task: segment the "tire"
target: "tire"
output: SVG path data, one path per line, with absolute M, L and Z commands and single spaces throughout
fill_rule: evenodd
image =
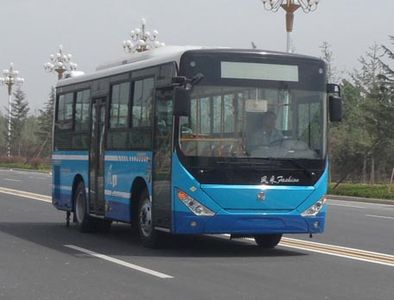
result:
M 279 243 L 282 237 L 282 234 L 264 234 L 262 235 L 255 235 L 254 238 L 257 245 L 261 248 L 268 249 L 272 249 L 276 247 Z
M 160 239 L 161 237 L 160 232 L 156 231 L 153 226 L 152 211 L 152 205 L 148 193 L 145 188 L 141 193 L 139 200 L 137 219 L 136 221 L 139 235 L 143 246 L 151 248 L 158 248 L 160 245 Z
M 76 190 L 74 197 L 74 214 L 75 220 L 81 232 L 93 232 L 97 230 L 97 220 L 87 214 L 87 202 L 85 188 L 84 183 L 80 182 Z

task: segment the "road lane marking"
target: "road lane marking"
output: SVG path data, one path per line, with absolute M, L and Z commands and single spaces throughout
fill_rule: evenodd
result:
M 279 245 L 281 246 L 298 249 L 330 255 L 368 262 L 378 264 L 394 267 L 394 255 L 369 251 L 346 247 L 320 243 L 301 240 L 290 238 L 283 238 Z
M 18 174 L 22 174 L 26 175 L 29 174 L 34 174 L 38 176 L 45 176 L 50 177 L 52 175 L 51 172 L 52 171 L 46 172 L 36 171 L 32 170 L 28 171 L 25 171 L 21 169 L 4 169 L 0 168 L 0 172 L 6 173 L 10 173 L 10 172 Z
M 328 202 L 328 205 L 331 206 L 347 207 L 351 208 L 366 209 L 367 209 L 367 207 L 352 205 L 350 205 L 336 204 Z
M 6 181 L 18 182 L 22 181 L 20 180 L 6 178 L 3 179 Z
M 368 214 L 364 216 L 377 218 L 388 219 L 393 219 L 394 221 L 394 217 L 387 216 L 375 215 L 370 215 Z
M 391 210 L 394 209 L 394 205 L 392 204 L 374 203 L 362 202 L 358 202 L 357 201 L 357 205 L 354 205 L 356 202 L 352 201 L 339 200 L 331 199 L 329 198 L 327 204 L 328 202 L 328 205 L 344 207 L 356 208 L 363 209 L 387 209 Z
M 40 194 L 38 194 L 22 191 L 8 188 L 2 187 L 0 187 L 0 193 L 27 198 L 28 198 L 49 203 L 52 203 L 52 197 Z
M 394 267 L 394 255 L 376 252 L 369 251 L 353 248 L 321 243 L 302 240 L 298 239 L 283 237 L 278 245 L 283 247 L 319 253 L 334 256 L 373 263 L 387 266 Z M 246 238 L 246 240 L 254 242 L 255 240 L 252 238 Z M 224 236 L 229 237 L 232 235 L 226 234 L 221 235 Z
M 368 251 L 352 248 L 320 243 L 284 237 L 279 244 L 280 246 L 313 252 L 356 260 L 362 261 L 394 267 L 394 255 Z M 1 187 L 0 188 L 0 193 L 3 193 L 37 200 L 51 203 L 51 197 L 45 195 L 37 194 Z M 127 267 L 132 268 L 137 267 L 136 271 L 141 269 L 156 272 L 156 271 L 151 270 L 112 258 L 101 254 L 95 253 L 89 250 L 70 245 L 64 245 L 67 247 L 84 252 L 90 254 L 94 256 L 114 262 L 122 265 L 126 264 Z M 163 278 L 174 278 L 172 276 Z M 368 215 L 372 217 L 376 215 Z M 254 239 L 247 239 L 252 241 Z M 228 237 L 230 235 L 224 235 Z M 170 276 L 165 274 L 164 274 L 166 276 Z M 158 272 L 156 273 L 163 274 Z M 388 218 L 392 217 L 385 217 Z
M 64 245 L 65 247 L 73 249 L 92 256 L 98 258 L 117 264 L 125 267 L 145 273 L 162 279 L 170 279 L 175 277 L 159 272 L 146 268 L 133 264 L 105 255 L 83 248 L 73 245 Z

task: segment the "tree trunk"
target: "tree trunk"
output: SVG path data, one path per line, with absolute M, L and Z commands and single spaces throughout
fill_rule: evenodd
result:
M 370 184 L 373 184 L 371 185 L 375 184 L 375 161 L 373 156 L 371 159 L 371 167 L 370 180 Z
M 391 190 L 394 178 L 394 166 L 392 170 L 389 186 L 389 190 L 388 188 L 390 194 Z
M 367 183 L 367 158 L 368 157 L 364 156 L 363 161 L 362 176 L 362 183 L 365 183 L 363 184 Z

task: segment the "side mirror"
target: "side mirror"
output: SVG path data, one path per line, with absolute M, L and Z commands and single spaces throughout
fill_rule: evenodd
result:
M 331 122 L 340 122 L 342 119 L 342 98 L 335 95 L 331 95 L 328 97 L 329 105 L 329 118 Z
M 334 94 L 338 96 L 341 96 L 341 89 L 339 85 L 337 84 L 336 84 L 331 83 L 327 84 L 327 93 L 330 94 Z
M 174 88 L 174 115 L 177 116 L 189 116 L 191 107 L 190 102 L 190 90 L 188 90 L 183 87 L 178 86 Z

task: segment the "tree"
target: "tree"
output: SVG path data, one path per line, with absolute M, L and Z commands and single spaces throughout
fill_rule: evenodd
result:
M 393 68 L 390 67 L 389 63 L 384 62 L 383 59 L 380 59 L 380 62 L 382 65 L 384 72 L 382 75 L 382 78 L 386 84 L 390 87 L 390 91 L 393 92 L 394 84 L 394 72 Z M 388 59 L 394 60 L 394 51 L 390 49 L 387 46 L 383 45 L 381 46 L 384 51 L 383 57 L 387 58 Z M 394 45 L 394 36 L 389 36 L 392 44 Z
M 393 148 L 394 132 L 394 121 L 392 117 L 394 114 L 392 97 L 389 92 L 388 83 L 383 80 L 384 68 L 381 62 L 382 50 L 376 43 L 360 58 L 361 68 L 353 72 L 351 81 L 343 80 L 342 85 L 344 104 L 344 120 L 338 124 L 331 124 L 330 145 L 332 162 L 332 173 L 338 183 L 350 177 L 359 181 L 361 173 L 363 182 L 367 182 L 367 174 L 369 171 L 369 182 L 374 184 L 376 172 L 382 179 L 387 173 L 386 166 L 391 157 L 390 152 Z M 332 55 L 326 46 L 325 52 L 329 63 Z
M 25 98 L 27 98 L 25 94 L 21 89 L 19 89 L 14 92 L 14 99 L 11 104 L 11 153 L 16 154 L 19 156 L 21 155 L 22 143 L 22 131 L 23 131 L 29 109 L 28 102 Z
M 363 155 L 368 144 L 368 140 L 362 125 L 362 112 L 360 106 L 360 96 L 361 92 L 359 88 L 352 83 L 346 80 L 342 80 L 342 90 L 344 117 L 341 123 L 331 124 L 330 129 L 330 140 L 329 140 L 331 160 L 332 161 L 331 168 L 332 178 L 334 178 L 338 185 L 344 180 L 351 176 L 356 176 L 362 171 Z
M 385 95 L 386 102 L 385 105 L 387 108 L 387 114 L 391 114 L 393 117 L 394 95 L 394 50 L 391 50 L 388 46 L 382 45 L 383 55 L 380 60 L 383 70 L 383 72 L 380 76 L 381 81 L 382 79 L 381 93 Z M 389 142 L 385 150 L 387 153 L 386 157 L 387 159 L 385 166 L 388 177 L 394 166 L 394 158 L 392 154 L 394 153 L 394 136 Z M 391 124 L 388 124 L 392 130 L 394 121 L 392 116 L 391 118 Z M 392 45 L 394 46 L 394 36 L 389 36 Z
M 39 128 L 36 133 L 38 137 L 39 137 L 41 141 L 41 145 L 38 150 L 36 156 L 44 156 L 46 157 L 50 155 L 51 148 L 52 144 L 52 135 L 53 119 L 53 115 L 55 96 L 55 88 L 52 88 L 49 95 L 48 101 L 44 104 L 44 108 L 39 110 L 38 123 Z
M 342 80 L 341 86 L 342 90 L 342 97 L 344 100 L 344 118 L 341 123 L 330 123 L 330 133 L 329 146 L 331 161 L 331 177 L 339 184 L 351 175 L 358 174 L 360 171 L 359 167 L 360 153 L 363 147 L 359 144 L 363 140 L 359 125 L 360 115 L 360 109 L 359 105 L 360 91 L 354 84 L 346 80 Z M 321 58 L 327 63 L 327 76 L 328 82 L 340 82 L 336 69 L 333 63 L 334 57 L 331 46 L 328 42 L 323 42 L 320 47 L 321 51 Z
M 327 66 L 327 73 L 328 81 L 331 83 L 338 82 L 337 72 L 335 67 L 333 63 L 334 59 L 333 58 L 333 53 L 331 49 L 331 45 L 327 42 L 325 40 L 319 48 L 321 49 L 322 56 L 321 58 L 326 62 Z
M 392 144 L 394 137 L 394 120 L 392 116 L 394 115 L 394 103 L 387 80 L 385 80 L 385 68 L 382 62 L 382 48 L 375 44 L 367 51 L 365 56 L 361 57 L 360 61 L 362 65 L 361 70 L 354 73 L 353 77 L 356 85 L 361 89 L 361 102 L 363 126 L 365 130 L 366 136 L 369 140 L 369 146 L 366 150 L 364 156 L 365 161 L 368 157 L 370 161 L 370 182 L 375 184 L 375 172 L 376 168 L 383 170 L 387 159 L 387 150 Z
M 0 113 L 0 151 L 0 155 L 5 155 L 7 150 L 7 136 L 6 132 L 7 128 L 7 120 L 1 112 Z

